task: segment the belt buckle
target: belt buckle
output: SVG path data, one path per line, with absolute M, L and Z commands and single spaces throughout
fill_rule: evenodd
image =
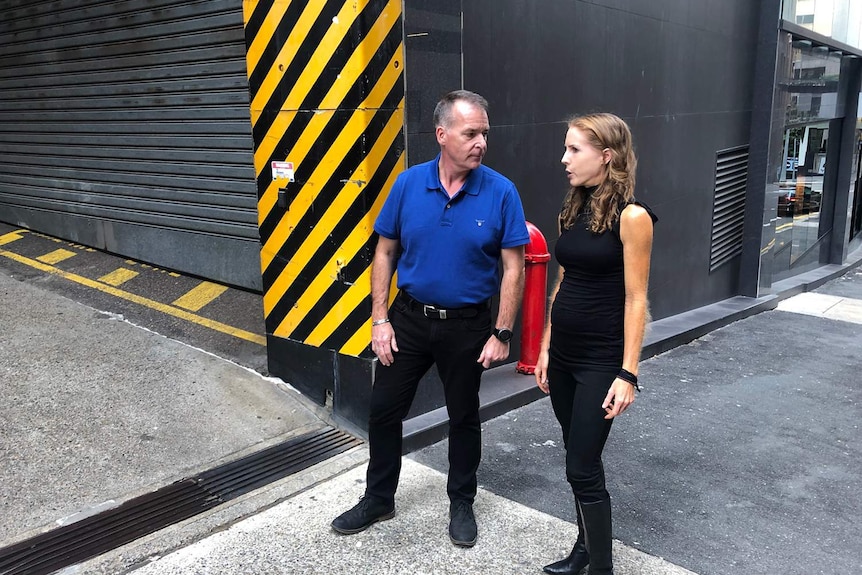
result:
M 443 320 L 447 319 L 446 310 L 437 308 L 435 306 L 423 304 L 423 313 L 425 317 L 432 318 L 432 316 L 428 314 L 431 312 L 436 313 L 436 318 Z

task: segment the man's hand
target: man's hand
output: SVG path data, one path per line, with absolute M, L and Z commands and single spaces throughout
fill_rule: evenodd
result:
M 393 327 L 390 322 L 372 327 L 372 340 L 371 344 L 372 350 L 376 355 L 384 366 L 390 366 L 394 361 L 394 353 L 398 352 L 398 348 Z
M 492 335 L 485 344 L 477 362 L 482 364 L 485 369 L 489 368 L 492 362 L 505 360 L 509 355 L 510 347 L 509 343 L 501 342 L 496 336 Z

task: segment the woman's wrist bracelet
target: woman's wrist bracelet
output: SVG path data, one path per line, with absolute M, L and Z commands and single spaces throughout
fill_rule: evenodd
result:
M 621 368 L 618 373 L 617 377 L 629 383 L 634 386 L 637 391 L 641 391 L 641 387 L 638 383 L 638 377 L 631 372 L 623 368 Z
M 373 320 L 372 322 L 372 326 L 377 326 L 385 324 L 390 322 L 389 318 L 382 318 L 384 319 Z

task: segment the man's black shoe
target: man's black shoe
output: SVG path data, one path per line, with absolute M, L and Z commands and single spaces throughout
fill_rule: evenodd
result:
M 337 532 L 343 534 L 354 534 L 364 530 L 374 523 L 392 518 L 395 514 L 394 507 L 394 503 L 389 503 L 377 498 L 364 495 L 357 505 L 336 518 L 331 524 L 332 528 Z
M 477 538 L 477 528 L 471 503 L 463 500 L 456 500 L 451 502 L 450 507 L 450 514 L 449 535 L 452 542 L 456 545 L 466 547 L 471 547 L 475 545 Z

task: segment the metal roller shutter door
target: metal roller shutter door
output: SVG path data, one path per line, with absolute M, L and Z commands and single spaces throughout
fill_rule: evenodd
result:
M 166 267 L 257 290 L 261 288 L 257 202 L 241 2 L 220 0 L 181 2 L 174 0 L 67 0 L 63 2 L 7 1 L 0 10 L 0 220 Z

